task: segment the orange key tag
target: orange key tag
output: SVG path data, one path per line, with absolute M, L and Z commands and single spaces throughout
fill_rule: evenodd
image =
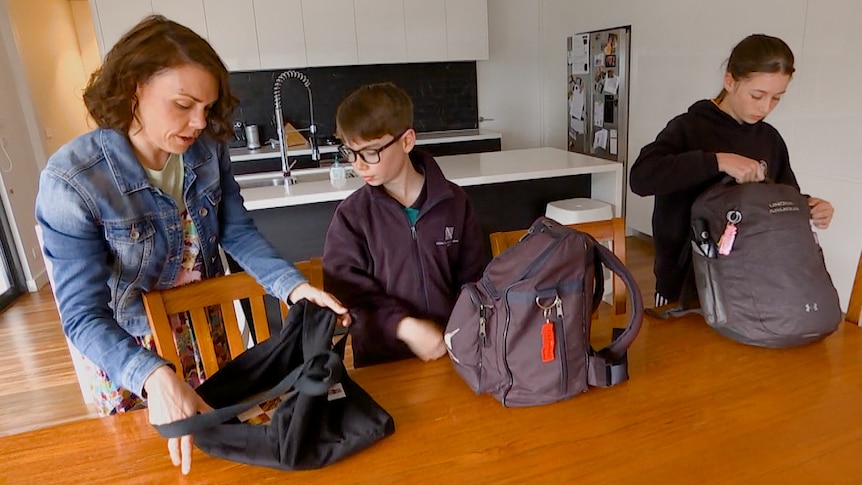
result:
M 541 333 L 542 331 L 542 348 L 541 352 L 542 356 L 542 361 L 546 363 L 551 362 L 555 359 L 555 341 L 554 324 L 548 319 L 542 326 Z

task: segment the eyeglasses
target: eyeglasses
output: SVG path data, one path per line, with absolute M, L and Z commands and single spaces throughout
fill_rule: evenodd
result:
M 350 163 L 355 163 L 359 157 L 368 164 L 377 164 L 380 160 L 380 153 L 387 148 L 391 146 L 402 137 L 409 129 L 408 127 L 386 144 L 378 148 L 370 148 L 359 150 L 354 150 L 343 144 L 339 146 L 339 154 Z

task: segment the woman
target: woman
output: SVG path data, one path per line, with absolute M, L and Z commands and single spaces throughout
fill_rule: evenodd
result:
M 734 47 L 727 63 L 723 89 L 715 99 L 697 101 L 686 113 L 673 118 L 653 142 L 644 147 L 631 169 L 630 184 L 632 191 L 641 196 L 655 195 L 653 219 L 653 236 L 655 247 L 656 307 L 678 300 L 691 265 L 681 263 L 683 253 L 689 242 L 690 206 L 701 192 L 728 174 L 739 183 L 759 182 L 767 178 L 776 182 L 799 187 L 790 165 L 787 147 L 778 131 L 763 120 L 776 106 L 785 92 L 795 70 L 793 53 L 784 41 L 778 38 L 756 33 L 745 38 Z M 830 202 L 810 196 L 809 201 L 811 219 L 817 228 L 829 227 L 834 210 Z M 765 161 L 767 169 L 763 168 L 761 161 Z
M 237 102 L 229 87 L 227 70 L 211 46 L 191 30 L 157 15 L 149 17 L 132 29 L 109 52 L 102 67 L 93 74 L 84 94 L 84 102 L 99 128 L 68 143 L 52 156 L 41 176 L 35 214 L 44 234 L 44 253 L 51 263 L 64 332 L 89 361 L 98 367 L 95 378 L 101 390 L 95 397 L 103 415 L 141 407 L 140 396 L 146 397 L 151 424 L 171 422 L 209 408 L 155 351 L 140 292 L 170 287 L 223 273 L 218 251 L 220 245 L 272 295 L 293 302 L 306 298 L 346 316 L 346 310 L 334 297 L 311 286 L 293 265 L 281 259 L 256 229 L 243 204 L 224 142 L 231 134 L 228 118 Z M 183 369 L 186 379 L 194 385 L 203 377 L 193 365 L 198 359 L 187 321 L 175 321 L 178 347 L 186 350 L 182 360 L 192 362 L 191 369 Z M 191 457 L 191 436 L 169 441 L 170 458 L 187 473 Z

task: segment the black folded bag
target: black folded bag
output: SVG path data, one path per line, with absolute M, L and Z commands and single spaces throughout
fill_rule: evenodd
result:
M 357 384 L 351 380 L 343 364 L 345 337 L 333 346 L 332 340 L 336 322 L 336 313 L 303 300 L 291 307 L 284 327 L 280 333 L 244 352 L 223 367 L 195 390 L 215 410 L 178 421 L 155 427 L 162 437 L 173 438 L 193 433 L 195 445 L 209 455 L 234 461 L 286 470 L 300 470 L 320 468 L 364 449 L 394 432 L 394 419 Z M 260 403 L 282 395 L 293 389 L 291 394 L 278 406 L 268 424 L 241 423 L 236 416 Z

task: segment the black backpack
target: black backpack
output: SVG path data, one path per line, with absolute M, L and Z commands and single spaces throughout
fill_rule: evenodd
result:
M 243 463 L 287 470 L 299 470 L 320 468 L 366 448 L 394 432 L 394 419 L 356 383 L 350 378 L 343 364 L 345 337 L 333 346 L 332 341 L 336 320 L 334 312 L 303 300 L 291 306 L 282 331 L 239 355 L 206 380 L 195 391 L 215 410 L 155 427 L 162 437 L 170 438 L 193 434 L 195 445 L 209 455 Z M 259 409 L 269 411 L 266 425 L 257 417 L 245 421 L 239 416 L 263 402 Z
M 792 186 L 772 183 L 756 183 L 738 184 L 726 180 L 706 190 L 696 200 L 691 209 L 693 273 L 701 308 L 706 321 L 721 334 L 745 344 L 768 347 L 790 347 L 819 340 L 834 332 L 842 320 L 838 295 L 825 266 L 822 252 L 810 225 L 807 198 Z

